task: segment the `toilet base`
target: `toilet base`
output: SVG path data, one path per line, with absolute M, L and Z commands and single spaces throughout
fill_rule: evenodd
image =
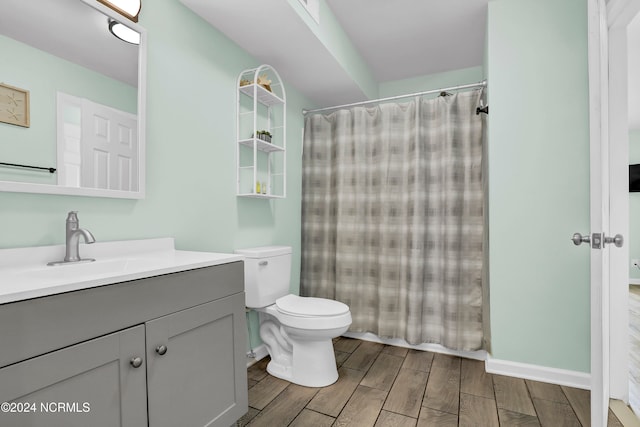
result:
M 266 310 L 259 310 L 261 319 L 260 336 L 272 358 L 267 367 L 267 373 L 292 383 L 308 387 L 325 387 L 337 382 L 338 376 L 332 339 L 342 334 L 348 329 L 348 325 L 343 327 L 321 330 L 306 330 L 283 325 Z
M 293 347 L 291 365 L 287 366 L 281 363 L 277 360 L 272 359 L 267 366 L 267 372 L 274 376 L 293 383 L 308 387 L 325 387 L 334 383 L 338 380 L 338 376 L 332 340 L 317 341 L 315 342 L 306 341 L 302 343 L 297 343 L 293 340 L 290 340 Z

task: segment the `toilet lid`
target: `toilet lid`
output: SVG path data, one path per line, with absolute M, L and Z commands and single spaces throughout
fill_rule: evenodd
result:
M 334 316 L 344 314 L 349 312 L 349 308 L 346 304 L 336 301 L 322 298 L 306 297 L 302 297 L 294 295 L 287 295 L 276 300 L 277 309 L 282 313 L 297 316 L 315 317 L 326 316 Z

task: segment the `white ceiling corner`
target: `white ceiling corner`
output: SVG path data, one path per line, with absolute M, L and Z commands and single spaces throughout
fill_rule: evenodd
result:
M 484 57 L 487 0 L 392 0 L 328 0 L 329 6 L 349 38 L 379 82 L 413 77 L 481 65 Z M 275 67 L 284 80 L 294 86 L 318 106 L 324 106 L 355 102 L 368 99 L 358 84 L 312 32 L 286 0 L 179 0 L 260 61 Z
M 332 55 L 314 35 L 286 0 L 262 0 L 258 2 L 251 0 L 180 0 L 187 6 L 261 62 L 273 66 L 285 82 L 294 86 L 317 105 L 326 105 L 337 102 L 350 102 L 354 99 L 366 99 L 364 93 L 335 60 Z M 260 25 L 252 25 L 255 21 Z
M 488 0 L 434 0 L 430 1 L 418 0 L 326 0 L 346 33 L 371 69 L 376 79 L 380 82 L 403 79 L 482 65 L 484 57 L 485 39 Z

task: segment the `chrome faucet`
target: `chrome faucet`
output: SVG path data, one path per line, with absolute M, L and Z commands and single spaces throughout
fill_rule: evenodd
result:
M 95 242 L 95 238 L 88 230 L 79 228 L 79 221 L 77 217 L 77 211 L 72 211 L 68 213 L 66 221 L 66 249 L 65 256 L 63 261 L 50 262 L 48 265 L 59 265 L 69 263 L 90 262 L 95 261 L 95 259 L 89 258 L 81 259 L 79 253 L 79 247 L 80 237 L 83 237 L 87 244 L 91 244 Z

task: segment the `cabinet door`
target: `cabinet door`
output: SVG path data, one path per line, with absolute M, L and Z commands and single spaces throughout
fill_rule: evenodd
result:
M 246 332 L 244 306 L 244 293 L 235 295 L 191 308 L 146 323 L 147 343 L 147 366 L 149 427 L 203 427 L 230 426 L 248 410 L 246 370 Z
M 72 346 L 21 362 L 0 369 L 0 402 L 4 402 L 0 412 L 0 426 L 25 427 L 112 427 L 117 426 L 142 427 L 147 425 L 146 402 L 146 378 L 144 364 L 136 369 L 129 363 L 133 357 L 144 357 L 145 327 L 141 325 Z

